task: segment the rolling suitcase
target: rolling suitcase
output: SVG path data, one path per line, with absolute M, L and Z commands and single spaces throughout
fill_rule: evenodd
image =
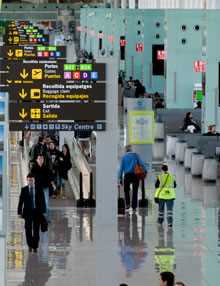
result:
M 121 188 L 122 187 L 118 186 L 118 215 L 124 215 L 125 213 L 125 203 L 124 198 L 121 197 Z

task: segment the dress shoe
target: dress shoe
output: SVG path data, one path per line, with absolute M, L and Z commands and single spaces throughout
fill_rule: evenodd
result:
M 29 248 L 29 252 L 31 253 L 32 252 L 32 248 L 30 246 Z
M 38 251 L 38 249 L 36 248 L 32 250 L 34 251 L 32 252 L 37 253 Z

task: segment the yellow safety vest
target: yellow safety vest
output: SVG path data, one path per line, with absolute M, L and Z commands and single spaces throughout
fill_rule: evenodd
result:
M 174 199 L 176 198 L 176 194 L 174 186 L 174 176 L 169 173 L 162 173 L 156 178 L 160 180 L 160 185 L 158 189 L 157 187 L 155 194 L 155 198 L 163 199 L 167 200 Z M 165 183 L 166 181 L 166 185 Z

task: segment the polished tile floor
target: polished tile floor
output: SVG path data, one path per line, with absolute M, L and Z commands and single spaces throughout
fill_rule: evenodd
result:
M 17 218 L 16 210 L 19 191 L 19 154 L 13 153 L 13 159 L 11 165 L 11 179 L 9 229 L 7 251 L 8 257 L 7 266 L 8 272 L 7 276 L 8 286 L 58 286 L 62 285 L 69 286 L 95 286 L 112 285 L 116 286 L 123 282 L 131 286 L 159 286 L 159 272 L 165 270 L 174 271 L 178 280 L 184 281 L 187 286 L 219 286 L 218 272 L 220 268 L 220 221 L 219 184 L 204 184 L 200 178 L 192 178 L 190 173 L 185 171 L 183 167 L 173 161 L 169 161 L 169 169 L 175 174 L 178 186 L 177 191 L 177 198 L 175 202 L 175 220 L 173 231 L 168 230 L 166 224 L 163 229 L 159 228 L 156 223 L 157 217 L 157 206 L 153 203 L 154 181 L 159 166 L 153 166 L 154 171 L 147 177 L 146 194 L 149 200 L 148 209 L 140 209 L 136 215 L 130 214 L 118 217 L 112 225 L 99 228 L 95 222 L 95 210 L 89 209 L 77 209 L 72 199 L 51 202 L 51 222 L 48 233 L 41 234 L 41 242 L 38 254 L 29 254 L 26 245 L 23 225 L 23 221 Z M 121 128 L 119 154 L 123 149 L 125 133 Z M 113 283 L 103 283 L 103 275 L 107 275 Z M 108 266 L 110 276 L 102 271 Z
M 17 218 L 15 207 L 19 192 L 12 188 L 11 199 L 11 206 L 9 226 L 8 253 L 8 286 L 24 285 L 29 286 L 56 286 L 61 285 L 70 286 L 74 285 L 81 286 L 91 286 L 100 285 L 97 275 L 99 266 L 96 253 L 102 252 L 104 257 L 103 263 L 109 263 L 114 272 L 117 283 L 127 282 L 129 286 L 159 285 L 158 280 L 159 272 L 163 270 L 170 270 L 175 272 L 178 280 L 182 280 L 191 286 L 214 286 L 219 285 L 218 273 L 220 265 L 220 219 L 219 196 L 219 185 L 205 184 L 199 179 L 191 177 L 190 173 L 186 172 L 183 167 L 171 160 L 169 169 L 174 172 L 178 183 L 177 198 L 175 205 L 175 223 L 173 231 L 169 231 L 165 225 L 164 229 L 158 228 L 156 224 L 157 208 L 152 201 L 155 173 L 150 175 L 146 188 L 146 193 L 150 200 L 148 210 L 141 209 L 136 215 L 129 214 L 123 217 L 118 217 L 118 223 L 116 228 L 111 229 L 103 229 L 101 234 L 110 233 L 109 242 L 106 241 L 106 248 L 97 245 L 99 240 L 95 225 L 95 211 L 90 209 L 77 209 L 70 200 L 69 203 L 61 202 L 52 203 L 51 216 L 52 222 L 48 233 L 42 234 L 39 254 L 28 254 L 23 229 L 23 221 Z

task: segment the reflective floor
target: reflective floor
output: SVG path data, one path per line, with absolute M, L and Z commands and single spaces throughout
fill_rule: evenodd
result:
M 16 213 L 19 190 L 19 155 L 12 152 L 11 169 L 10 212 L 8 245 L 7 249 L 8 255 L 7 265 L 8 269 L 8 286 L 58 286 L 62 285 L 69 286 L 95 286 L 112 285 L 116 286 L 123 282 L 131 286 L 159 286 L 159 272 L 165 270 L 174 271 L 177 279 L 183 281 L 190 286 L 219 286 L 218 272 L 220 267 L 220 217 L 219 184 L 206 184 L 199 178 L 192 178 L 191 174 L 185 171 L 183 167 L 174 161 L 169 161 L 169 168 L 175 175 L 178 186 L 177 191 L 177 198 L 175 202 L 175 220 L 173 231 L 167 229 L 166 223 L 163 229 L 157 227 L 157 205 L 153 203 L 154 181 L 158 165 L 153 165 L 153 171 L 147 179 L 146 194 L 149 200 L 148 209 L 140 209 L 136 215 L 130 214 L 118 217 L 113 224 L 101 228 L 96 224 L 95 210 L 87 209 L 77 209 L 71 197 L 63 201 L 57 200 L 51 201 L 51 222 L 48 233 L 41 234 L 41 242 L 38 254 L 29 254 L 26 245 L 23 224 L 23 220 L 18 219 Z M 125 133 L 122 128 L 119 139 L 122 143 L 119 148 L 121 154 Z M 108 279 L 107 283 L 102 282 Z
M 142 286 L 151 285 L 158 285 L 159 272 L 165 270 L 175 271 L 177 279 L 186 282 L 186 285 L 195 286 L 214 286 L 219 285 L 218 271 L 220 266 L 220 220 L 219 197 L 219 186 L 202 183 L 201 179 L 193 178 L 183 168 L 172 161 L 169 168 L 175 173 L 178 184 L 177 198 L 175 206 L 175 223 L 173 231 L 169 231 L 165 225 L 164 229 L 158 228 L 156 223 L 157 207 L 152 202 L 154 173 L 149 177 L 147 187 L 147 196 L 151 199 L 148 210 L 139 210 L 137 215 L 128 214 L 124 217 L 119 217 L 117 229 L 102 228 L 102 235 L 110 233 L 109 240 L 104 248 L 98 245 L 99 234 L 95 227 L 95 210 L 77 210 L 71 203 L 52 203 L 51 218 L 52 222 L 48 233 L 42 234 L 39 254 L 28 254 L 23 228 L 23 221 L 17 218 L 15 209 L 11 207 L 9 227 L 10 233 L 8 243 L 8 286 L 23 285 L 29 286 L 34 285 L 39 286 L 43 285 L 90 286 L 99 285 L 98 269 L 100 266 L 96 256 L 102 252 L 115 274 L 117 284 L 127 282 L 129 286 L 134 285 Z M 12 192 L 13 199 L 17 200 L 18 192 Z

